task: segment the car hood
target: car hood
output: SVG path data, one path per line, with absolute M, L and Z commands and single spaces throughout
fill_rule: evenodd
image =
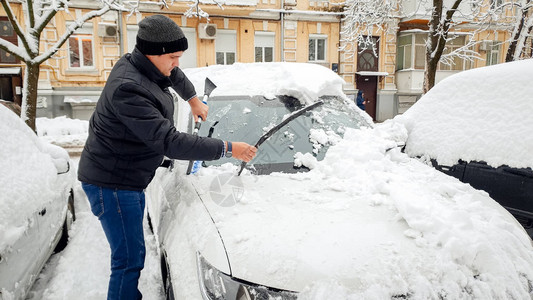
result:
M 342 286 L 353 292 L 366 293 L 378 288 L 390 295 L 405 295 L 406 291 L 397 287 L 405 287 L 408 291 L 413 284 L 425 285 L 429 291 L 449 281 L 460 286 L 460 281 L 476 272 L 477 264 L 471 253 L 450 254 L 450 249 L 442 249 L 441 238 L 431 239 L 431 228 L 425 233 L 419 229 L 432 224 L 418 224 L 402 215 L 402 204 L 394 200 L 405 197 L 402 185 L 382 186 L 370 193 L 366 188 L 360 192 L 348 187 L 350 183 L 324 180 L 309 174 L 273 174 L 266 176 L 236 176 L 234 172 L 217 172 L 198 178 L 194 184 L 217 227 L 224 243 L 233 277 L 260 285 L 299 292 L 310 289 L 315 284 L 327 282 Z M 470 257 L 472 270 L 456 259 L 465 255 Z M 466 214 L 459 213 L 451 218 L 469 218 Z M 495 202 L 482 194 L 484 200 Z M 417 193 L 406 188 L 406 193 Z M 498 210 L 497 204 L 488 204 Z M 408 223 L 416 224 L 414 230 Z M 452 219 L 450 227 L 454 227 Z

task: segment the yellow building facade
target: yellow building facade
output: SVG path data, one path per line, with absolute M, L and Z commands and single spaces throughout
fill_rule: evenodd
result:
M 345 80 L 345 90 L 348 95 L 354 95 L 358 89 L 362 89 L 370 102 L 367 111 L 375 120 L 382 121 L 404 111 L 421 96 L 425 60 L 424 37 L 427 33 L 427 19 L 417 18 L 414 13 L 408 17 L 399 17 L 384 27 L 393 29 L 384 31 L 374 30 L 372 36 L 378 45 L 378 51 L 358 51 L 357 46 L 344 44 L 341 34 L 343 23 L 343 1 L 337 0 L 232 0 L 220 7 L 216 5 L 200 5 L 201 9 L 209 14 L 209 19 L 185 16 L 191 2 L 177 1 L 168 7 L 162 7 L 159 1 L 142 1 L 136 13 L 112 11 L 88 21 L 72 35 L 54 56 L 41 65 L 39 81 L 38 117 L 54 117 L 64 115 L 75 118 L 88 119 L 113 66 L 120 57 L 134 48 L 138 22 L 145 17 L 154 14 L 164 14 L 176 22 L 184 31 L 190 45 L 180 62 L 182 68 L 201 67 L 216 64 L 223 64 L 280 61 L 319 64 L 336 72 Z M 503 62 L 509 36 L 505 29 L 478 33 L 479 41 L 490 41 L 478 44 L 476 49 L 484 59 L 471 62 L 459 62 L 452 66 L 442 65 L 437 75 L 437 81 L 465 69 Z M 75 0 L 66 11 L 60 11 L 45 29 L 41 37 L 41 51 L 47 51 L 66 31 L 68 27 L 85 13 L 95 9 L 94 0 Z M 1 98 L 18 99 L 24 65 L 12 59 L 0 59 L 0 70 L 9 70 L 0 73 L 2 88 Z M 22 4 L 12 0 L 11 5 L 20 23 L 24 23 Z M 9 28 L 0 32 L 0 37 L 9 40 L 17 40 Z M 5 13 L 0 7 L 0 26 L 10 26 Z M 464 26 L 463 30 L 467 32 L 473 29 Z

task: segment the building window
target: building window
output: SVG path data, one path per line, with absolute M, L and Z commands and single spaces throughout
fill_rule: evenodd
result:
M 230 65 L 236 62 L 236 30 L 221 30 L 217 30 L 216 45 L 215 47 L 216 51 L 216 64 Z
M 500 45 L 495 42 L 491 42 L 487 49 L 486 65 L 488 66 L 490 65 L 494 65 L 499 63 L 499 59 Z
M 136 37 L 139 29 L 138 25 L 127 25 L 126 29 L 127 37 L 127 43 L 128 49 L 126 50 L 130 53 L 134 50 L 136 43 Z
M 197 35 L 195 28 L 181 27 L 184 34 L 188 41 L 188 48 L 183 54 L 179 62 L 179 67 L 182 69 L 189 68 L 193 68 L 197 67 L 197 53 L 196 51 L 197 47 L 197 43 L 196 39 Z
M 496 9 L 500 7 L 503 3 L 503 0 L 490 0 L 490 3 L 491 9 Z
M 74 35 L 69 38 L 69 64 L 71 68 L 94 67 L 93 56 L 93 37 L 85 35 Z
M 415 45 L 414 50 L 415 50 L 414 63 L 414 68 L 417 69 L 425 69 L 426 59 L 426 44 L 427 34 L 415 34 L 414 37 L 415 41 Z
M 255 62 L 274 62 L 274 41 L 275 37 L 274 33 L 268 32 L 255 32 Z
M 398 38 L 397 68 L 397 70 L 410 69 L 417 69 L 421 70 L 425 69 L 425 53 L 426 49 L 425 42 L 428 34 L 423 33 L 421 34 L 411 34 L 403 35 Z
M 10 22 L 7 18 L 8 17 L 4 17 L 0 18 L 0 38 L 4 39 L 16 45 L 17 45 L 17 36 Z M 17 61 L 16 57 L 10 53 L 1 49 L 0 50 L 0 63 L 16 63 Z
M 93 32 L 93 28 L 91 23 L 87 23 L 82 27 L 77 29 L 69 38 L 68 42 L 69 64 L 69 68 L 94 68 L 94 49 Z M 68 27 L 70 24 L 67 24 Z
M 326 53 L 327 37 L 325 36 L 314 35 L 310 35 L 309 40 L 309 55 L 308 60 L 311 61 L 325 61 L 326 57 Z
M 449 60 L 449 64 L 439 63 L 439 70 L 449 70 L 456 71 L 465 70 L 466 66 L 465 65 L 465 60 L 457 56 L 455 56 Z M 464 46 L 465 44 L 465 36 L 456 36 L 455 38 L 447 43 L 443 52 L 443 56 L 444 55 L 448 54 Z
M 420 70 L 424 70 L 426 62 L 426 45 L 427 33 L 421 33 L 419 34 L 404 34 L 398 38 L 397 66 L 397 70 L 413 69 Z M 439 63 L 438 70 L 461 70 L 470 69 L 472 66 L 472 62 L 468 61 L 456 56 L 455 56 L 450 60 L 450 64 Z M 464 46 L 466 40 L 465 36 L 456 36 L 453 40 L 449 41 L 446 45 L 443 55 L 448 54 Z
M 407 35 L 403 36 L 400 36 L 398 40 L 397 64 L 397 70 L 408 69 L 412 67 L 411 57 L 412 51 L 412 35 Z

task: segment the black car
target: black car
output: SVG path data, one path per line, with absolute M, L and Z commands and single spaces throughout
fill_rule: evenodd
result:
M 497 167 L 491 167 L 487 163 L 474 161 L 467 162 L 460 160 L 456 165 L 450 166 L 440 165 L 435 159 L 431 159 L 432 165 L 438 170 L 457 178 L 463 182 L 470 184 L 474 188 L 487 191 L 491 197 L 512 213 L 515 217 L 524 227 L 530 236 L 533 237 L 533 170 L 530 168 L 514 168 L 504 165 Z
M 533 149 L 533 88 L 530 82 L 533 77 L 533 60 L 529 59 L 461 72 L 445 79 L 438 84 L 402 115 L 397 116 L 394 120 L 404 124 L 407 130 L 405 152 L 411 156 L 420 158 L 437 169 L 466 183 L 477 189 L 483 190 L 513 214 L 524 227 L 529 235 L 533 237 Z

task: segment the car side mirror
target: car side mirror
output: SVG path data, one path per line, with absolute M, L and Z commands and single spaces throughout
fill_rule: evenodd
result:
M 43 152 L 48 153 L 51 157 L 54 165 L 57 171 L 57 174 L 62 174 L 70 172 L 70 157 L 68 153 L 64 148 L 51 144 L 43 143 Z
M 53 159 L 54 164 L 57 170 L 57 174 L 64 174 L 69 172 L 70 170 L 70 163 L 68 160 L 58 159 Z

